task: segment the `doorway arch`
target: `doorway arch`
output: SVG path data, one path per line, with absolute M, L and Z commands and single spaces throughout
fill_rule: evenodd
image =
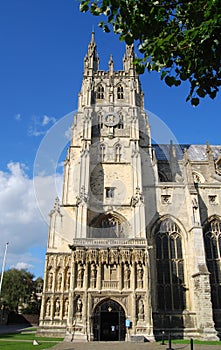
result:
M 125 323 L 126 315 L 125 317 L 125 312 L 122 306 L 117 302 L 113 300 L 109 299 L 100 303 L 95 307 L 93 315 L 93 329 L 94 341 L 125 341 L 126 330 Z

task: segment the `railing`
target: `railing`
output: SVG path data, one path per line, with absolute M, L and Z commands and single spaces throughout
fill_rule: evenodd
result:
M 102 288 L 105 289 L 118 289 L 118 283 L 120 282 L 116 281 L 112 281 L 106 280 L 104 281 L 102 281 Z
M 131 246 L 129 245 L 136 246 L 147 246 L 147 240 L 145 239 L 106 239 L 94 238 L 96 239 L 90 238 L 87 238 L 83 239 L 74 239 L 73 241 L 73 245 L 80 246 L 78 245 L 87 246 L 106 246 L 104 247 L 113 246 Z

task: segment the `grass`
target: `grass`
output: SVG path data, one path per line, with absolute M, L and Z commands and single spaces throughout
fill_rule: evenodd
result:
M 63 340 L 63 338 L 45 337 L 39 337 L 35 336 L 35 331 L 38 329 L 34 328 L 30 328 L 20 333 L 0 334 L 0 349 L 9 350 L 29 350 L 36 347 L 37 346 L 33 345 L 33 340 L 37 340 L 39 344 L 36 349 L 48 349 L 52 347 L 58 343 Z
M 31 340 L 33 341 L 34 339 L 40 341 L 53 341 L 58 342 L 63 340 L 63 338 L 45 337 L 39 337 L 35 336 L 35 333 L 29 333 L 31 334 L 25 333 L 15 333 L 11 334 L 0 334 L 0 339 L 4 339 L 17 340 Z
M 35 348 L 36 350 L 36 346 L 29 342 L 19 342 L 15 341 L 11 342 L 4 341 L 0 341 L 0 348 L 6 350 L 29 350 L 33 348 Z M 48 349 L 52 347 L 57 344 L 57 342 L 53 342 L 47 343 L 49 342 L 42 342 L 44 343 L 39 342 L 39 344 L 37 347 L 37 349 L 41 349 L 43 350 Z

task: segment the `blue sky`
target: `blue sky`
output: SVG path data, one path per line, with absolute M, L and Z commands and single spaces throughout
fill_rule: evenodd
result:
M 62 181 L 62 167 L 58 167 L 57 175 L 45 173 L 33 174 L 33 168 L 37 152 L 41 142 L 48 130 L 65 115 L 77 109 L 77 97 L 80 89 L 83 69 L 83 60 L 86 53 L 92 30 L 94 28 L 98 52 L 100 59 L 100 68 L 106 70 L 110 54 L 113 54 L 115 69 L 121 69 L 124 50 L 124 44 L 119 42 L 118 38 L 111 34 L 105 34 L 97 25 L 99 19 L 87 14 L 80 14 L 79 9 L 79 2 L 72 0 L 0 0 L 0 116 L 2 124 L 0 130 L 0 225 L 1 235 L 0 254 L 1 264 L 6 241 L 9 241 L 7 261 L 7 269 L 13 266 L 27 268 L 37 276 L 43 275 L 44 263 L 44 257 L 47 239 L 47 225 L 39 210 L 33 187 L 33 177 L 38 184 L 41 195 L 43 211 L 48 212 L 53 206 L 54 192 L 50 190 L 50 185 L 56 180 L 58 192 Z M 161 81 L 157 73 L 146 73 L 141 78 L 142 87 L 145 94 L 145 108 L 159 117 L 174 134 L 179 143 L 205 144 L 207 140 L 212 144 L 220 144 L 220 120 L 221 94 L 214 101 L 206 98 L 195 108 L 184 101 L 188 91 L 187 84 L 177 88 L 169 88 Z M 60 158 L 64 157 L 65 150 Z

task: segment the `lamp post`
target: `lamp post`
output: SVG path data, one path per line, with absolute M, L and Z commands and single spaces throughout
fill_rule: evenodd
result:
M 7 250 L 9 242 L 6 242 L 5 251 L 2 265 L 2 269 L 0 283 L 0 295 L 1 293 L 2 285 L 4 273 L 5 266 L 6 260 Z

